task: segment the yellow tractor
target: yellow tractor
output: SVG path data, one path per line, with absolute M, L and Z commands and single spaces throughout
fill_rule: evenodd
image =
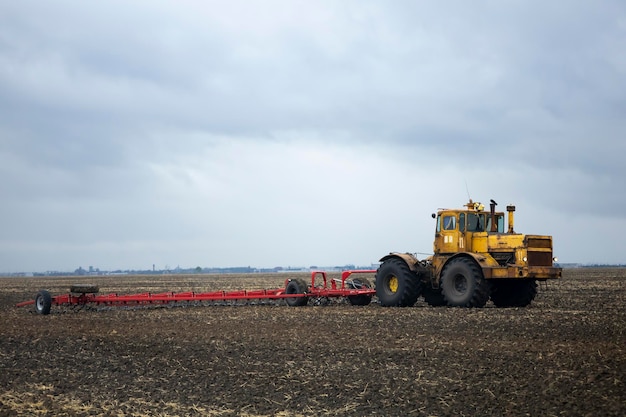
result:
M 484 307 L 490 298 L 497 307 L 523 307 L 529 305 L 537 295 L 537 281 L 561 278 L 562 269 L 554 265 L 552 237 L 543 235 L 527 235 L 514 233 L 514 205 L 507 206 L 508 227 L 505 231 L 505 213 L 495 211 L 497 203 L 491 199 L 490 211 L 486 212 L 483 204 L 470 200 L 462 209 L 442 209 L 432 216 L 436 221 L 436 226 L 433 255 L 424 260 L 420 260 L 410 253 L 391 253 L 380 260 L 381 264 L 376 273 L 376 294 L 382 306 L 412 306 L 422 295 L 428 304 L 433 306 Z

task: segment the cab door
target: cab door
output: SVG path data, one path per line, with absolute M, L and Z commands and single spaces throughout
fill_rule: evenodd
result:
M 468 230 L 468 224 L 471 219 L 471 215 L 464 212 L 460 212 L 459 215 L 458 230 L 459 228 L 459 243 L 458 247 L 460 252 L 472 252 L 472 232 Z
M 459 251 L 459 227 L 458 229 L 459 220 L 456 213 L 448 212 L 442 212 L 437 217 L 437 226 L 434 245 L 434 253 L 455 253 Z

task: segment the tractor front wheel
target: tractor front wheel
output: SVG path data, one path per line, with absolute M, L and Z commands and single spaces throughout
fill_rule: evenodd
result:
M 376 274 L 376 294 L 382 306 L 390 306 L 405 307 L 414 305 L 421 293 L 422 288 L 422 284 L 418 276 L 410 270 L 408 265 L 402 260 L 398 258 L 391 258 L 384 261 L 379 268 Z
M 444 268 L 441 275 L 441 283 L 442 293 L 447 305 L 458 307 L 484 307 L 490 296 L 490 289 L 489 282 L 484 279 L 482 271 L 478 265 L 472 260 L 468 258 L 456 258 L 451 260 Z

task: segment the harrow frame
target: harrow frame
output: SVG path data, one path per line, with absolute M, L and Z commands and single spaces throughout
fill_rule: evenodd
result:
M 359 305 L 368 304 L 372 296 L 376 293 L 366 280 L 350 279 L 353 274 L 375 273 L 377 270 L 346 270 L 341 272 L 341 279 L 329 279 L 327 272 L 323 271 L 311 271 L 311 283 L 304 288 L 300 288 L 294 292 L 292 282 L 302 280 L 286 279 L 284 288 L 253 290 L 221 290 L 209 292 L 173 292 L 125 294 L 111 293 L 98 296 L 99 287 L 89 284 L 83 284 L 75 285 L 70 288 L 70 293 L 52 296 L 47 290 L 40 290 L 34 299 L 18 303 L 16 307 L 34 305 L 36 313 L 44 315 L 50 314 L 51 306 L 83 306 L 87 305 L 128 306 L 134 305 L 165 304 L 181 302 L 226 301 L 262 299 L 260 300 L 278 300 L 285 299 L 288 305 L 293 306 L 306 305 L 310 298 L 318 299 L 344 297 L 354 300 L 360 300 Z

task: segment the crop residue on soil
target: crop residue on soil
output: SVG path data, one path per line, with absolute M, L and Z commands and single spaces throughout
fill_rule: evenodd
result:
M 462 415 L 543 416 L 580 415 L 622 416 L 626 414 L 626 269 L 567 269 L 561 281 L 542 288 L 535 302 L 528 308 L 499 309 L 490 304 L 482 309 L 432 308 L 421 301 L 412 308 L 357 307 L 344 303 L 296 308 L 284 306 L 229 306 L 85 310 L 77 312 L 53 306 L 50 316 L 35 315 L 30 308 L 15 308 L 13 304 L 33 297 L 38 289 L 47 288 L 54 294 L 65 293 L 72 283 L 85 282 L 85 278 L 0 278 L 0 415 L 153 415 L 274 416 L 397 415 L 458 416 Z M 150 276 L 91 277 L 103 292 L 182 291 L 272 288 L 281 286 L 285 278 L 279 275 L 183 276 Z

